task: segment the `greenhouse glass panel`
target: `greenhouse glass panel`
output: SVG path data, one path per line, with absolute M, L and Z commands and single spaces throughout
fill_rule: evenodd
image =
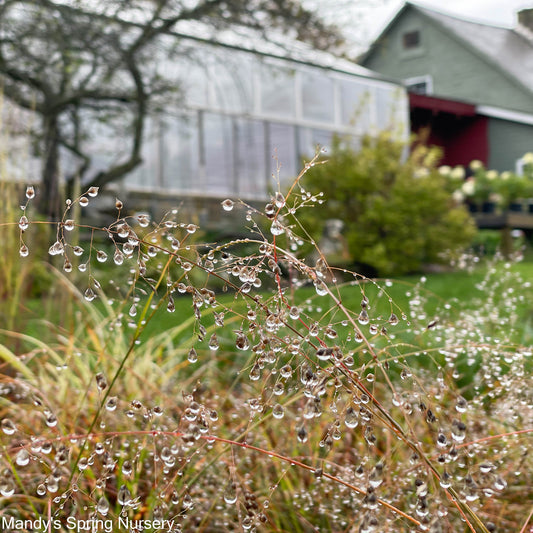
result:
M 184 115 L 167 120 L 165 125 L 162 146 L 163 186 L 167 189 L 181 191 L 192 191 L 198 189 L 199 161 L 199 136 L 197 115 Z
M 360 81 L 344 80 L 339 80 L 340 86 L 341 118 L 342 124 L 347 125 L 352 125 L 359 132 L 368 131 L 371 121 L 372 110 L 374 103 L 371 89 Z
M 321 71 L 316 72 L 308 72 L 306 71 L 302 73 L 302 108 L 303 118 L 316 121 L 334 123 L 334 82 L 326 73 Z
M 269 156 L 271 156 L 270 173 L 277 180 L 279 171 L 279 181 L 282 183 L 290 182 L 298 173 L 299 162 L 297 156 L 295 127 L 291 125 L 272 123 L 269 126 Z M 270 186 L 275 187 L 275 182 L 269 181 Z
M 390 128 L 393 123 L 395 112 L 394 108 L 397 103 L 394 96 L 394 92 L 388 88 L 382 87 L 375 88 L 376 107 L 377 111 L 376 118 L 376 125 L 379 130 Z
M 206 107 L 208 103 L 208 96 L 209 74 L 208 66 L 210 61 L 210 55 L 207 47 L 186 47 L 176 61 L 167 61 L 164 66 L 165 71 L 164 75 L 168 79 L 175 82 L 179 92 L 177 93 L 183 96 L 186 106 L 201 107 Z
M 211 62 L 209 72 L 210 76 L 211 106 L 219 110 L 247 113 L 251 112 L 253 108 L 253 90 L 252 59 L 249 54 L 237 53 L 233 51 L 231 54 L 224 50 L 215 52 L 211 57 Z
M 236 160 L 237 164 L 236 173 L 238 181 L 238 193 L 247 197 L 266 197 L 267 176 L 265 146 L 265 126 L 263 122 L 255 120 L 235 119 L 236 145 Z
M 133 188 L 156 189 L 160 187 L 161 170 L 160 163 L 160 125 L 159 121 L 156 117 L 155 119 L 148 119 L 146 125 L 144 139 L 141 150 L 141 157 L 143 162 L 125 177 L 125 184 Z
M 263 63 L 261 66 L 261 111 L 266 114 L 284 117 L 295 117 L 295 71 L 289 68 Z
M 299 147 L 298 145 L 300 158 L 311 159 L 316 153 L 317 149 L 325 149 L 328 153 L 331 148 L 334 133 L 332 131 L 308 128 L 299 128 L 298 135 Z
M 203 137 L 205 168 L 205 193 L 210 194 L 233 194 L 236 190 L 235 184 L 234 161 L 234 150 L 232 120 L 228 117 L 212 113 L 205 113 L 203 120 Z

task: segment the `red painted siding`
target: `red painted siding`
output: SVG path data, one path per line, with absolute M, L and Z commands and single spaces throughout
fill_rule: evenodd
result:
M 410 94 L 411 131 L 419 136 L 418 142 L 441 147 L 443 151 L 441 163 L 452 166 L 459 165 L 466 165 L 474 159 L 478 159 L 487 165 L 489 157 L 488 128 L 488 118 L 477 114 L 475 106 L 461 102 L 415 94 Z

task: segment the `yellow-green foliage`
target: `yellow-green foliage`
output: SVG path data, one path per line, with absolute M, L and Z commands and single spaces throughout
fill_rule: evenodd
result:
M 315 238 L 319 239 L 325 220 L 332 218 L 341 219 L 345 225 L 344 232 L 351 260 L 354 264 L 366 266 L 382 275 L 396 275 L 419 270 L 426 264 L 443 262 L 443 252 L 457 252 L 469 244 L 475 233 L 475 227 L 465 208 L 456 206 L 446 187 L 445 178 L 436 171 L 439 154 L 436 150 L 419 147 L 406 157 L 406 144 L 394 139 L 386 132 L 375 138 L 365 137 L 359 151 L 345 147 L 340 139 L 336 139 L 326 165 L 318 165 L 308 171 L 302 185 L 312 191 L 323 191 L 326 199 L 319 218 L 311 211 L 299 213 L 305 226 L 313 229 Z

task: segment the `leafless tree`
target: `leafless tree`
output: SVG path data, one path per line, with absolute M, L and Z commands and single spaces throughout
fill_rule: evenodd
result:
M 40 119 L 33 134 L 42 162 L 40 212 L 51 217 L 57 216 L 59 208 L 59 162 L 62 151 L 68 152 L 76 163 L 66 179 L 68 186 L 78 175 L 90 186 L 103 186 L 125 175 L 141 163 L 141 149 L 148 116 L 158 97 L 167 99 L 176 93 L 176 80 L 164 79 L 153 58 L 179 53 L 179 38 L 168 47 L 168 36 L 181 21 L 199 21 L 218 31 L 237 26 L 252 28 L 267 37 L 270 31 L 290 29 L 296 37 L 310 41 L 319 48 L 326 48 L 339 41 L 338 33 L 294 0 L 1 0 L 0 7 L 0 88 L 8 99 L 23 108 L 34 111 Z M 96 172 L 91 162 L 94 155 L 84 142 L 91 133 L 89 123 L 96 120 L 104 123 L 120 119 L 122 126 L 121 135 L 128 137 L 128 153 L 118 162 Z

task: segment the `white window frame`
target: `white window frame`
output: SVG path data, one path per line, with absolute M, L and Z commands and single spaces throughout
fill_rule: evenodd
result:
M 422 94 L 429 95 L 433 95 L 433 77 L 428 74 L 425 75 L 412 77 L 404 79 L 404 85 L 408 91 L 410 86 L 418 84 L 425 83 L 427 90 Z

